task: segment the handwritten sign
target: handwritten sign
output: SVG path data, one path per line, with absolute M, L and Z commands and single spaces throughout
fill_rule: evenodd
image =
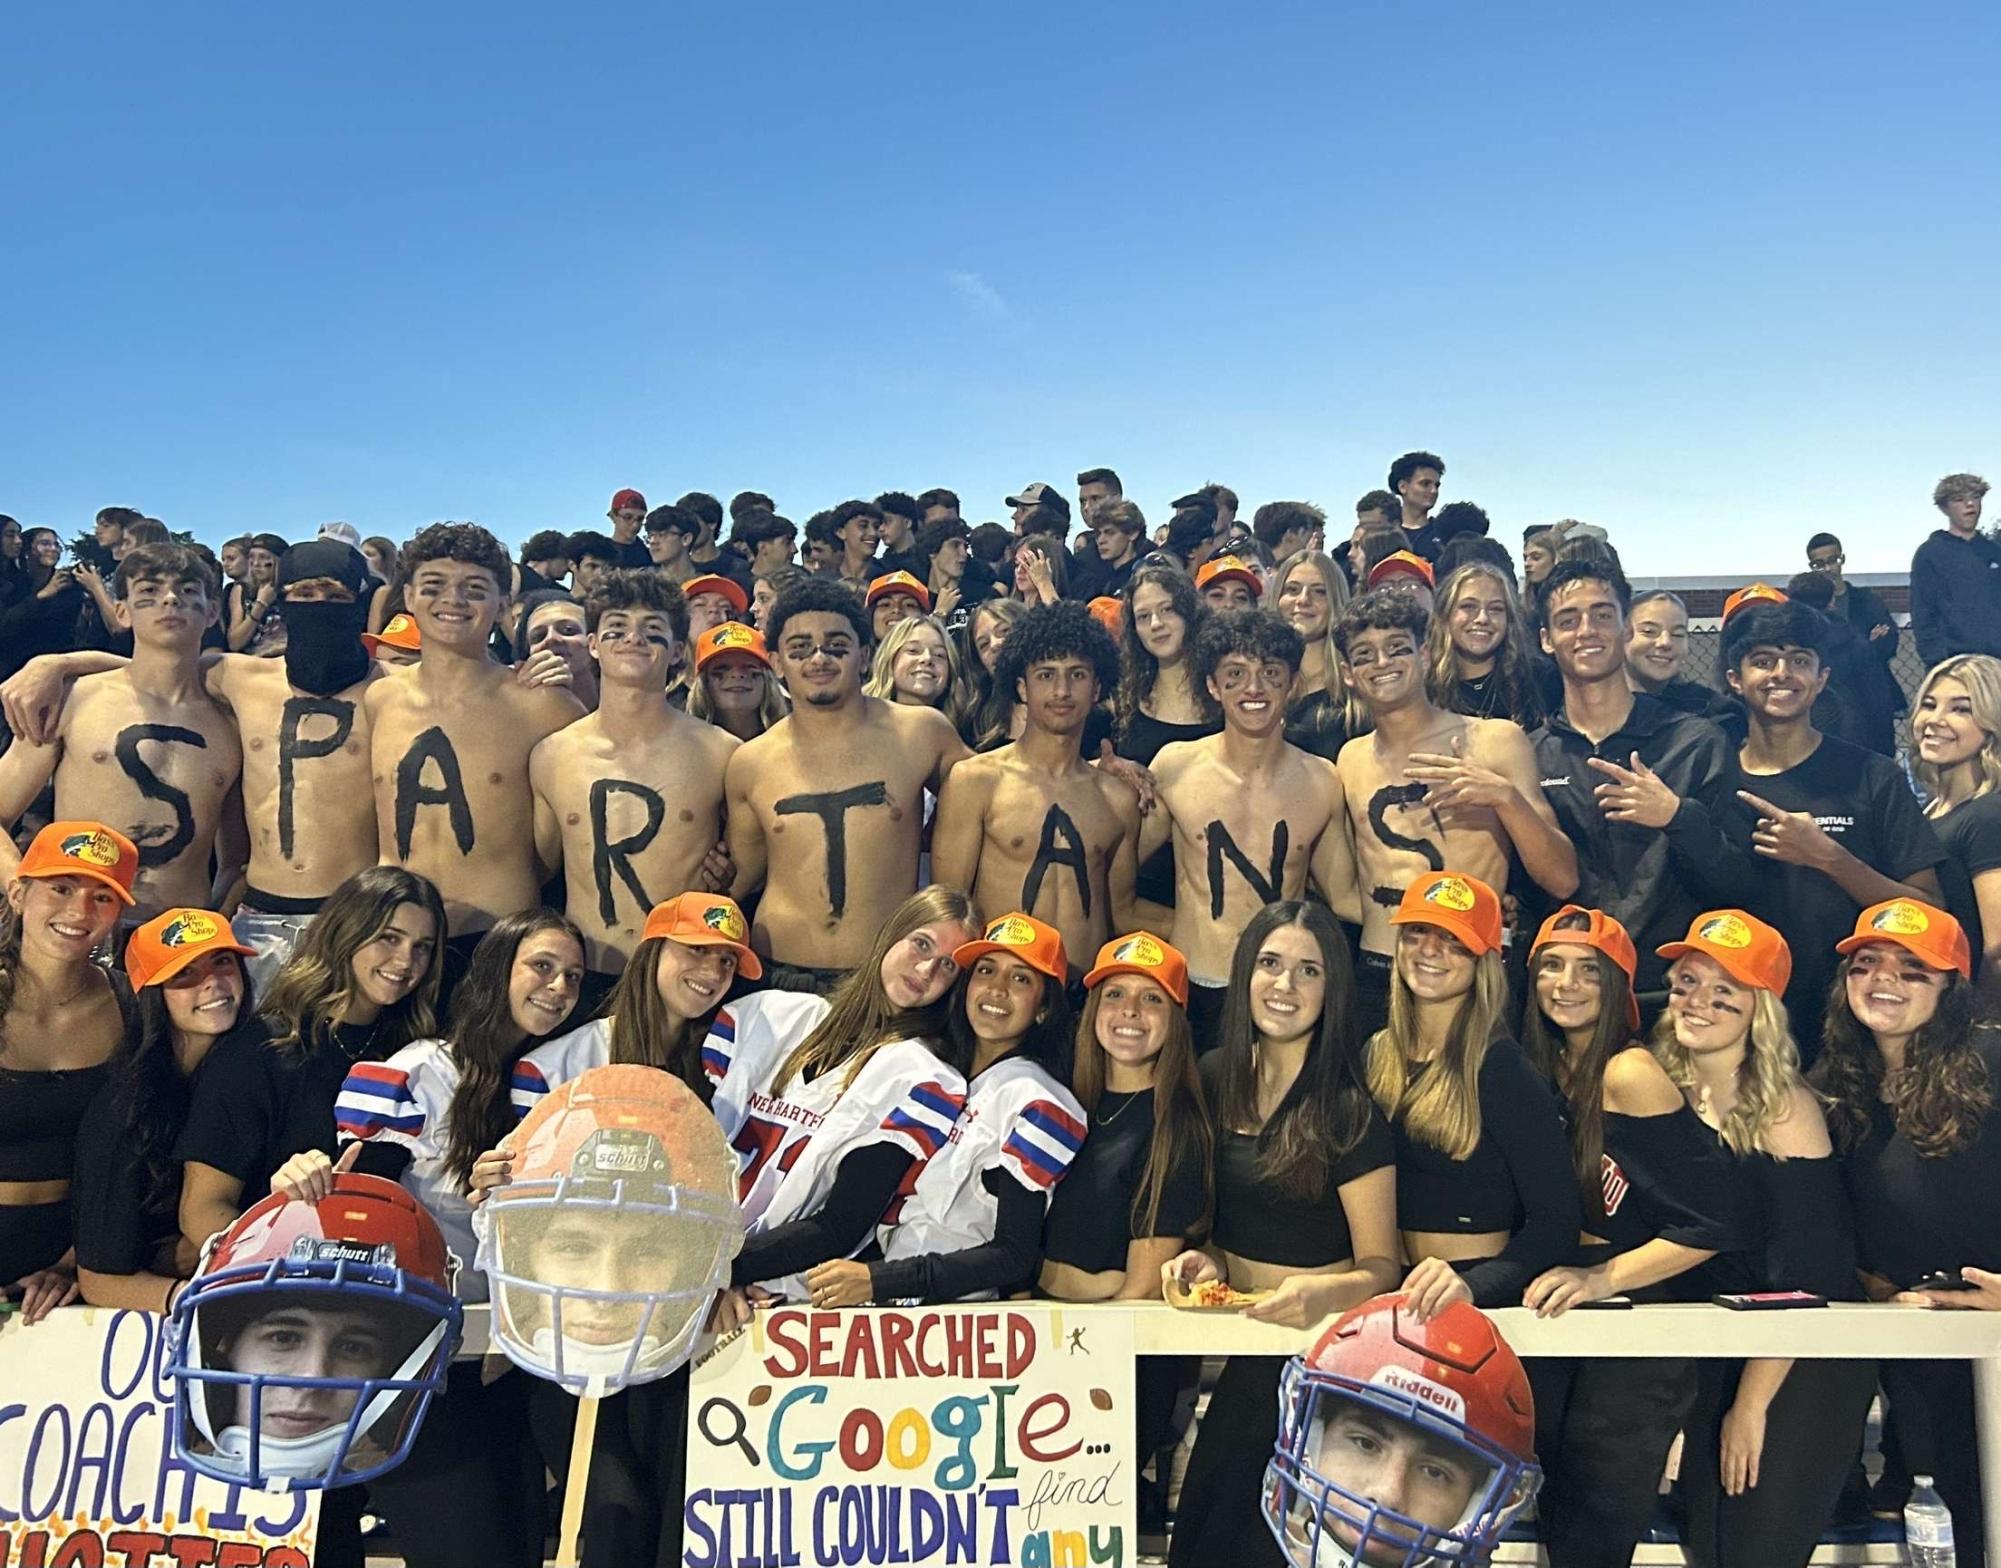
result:
M 270 1495 L 210 1481 L 173 1459 L 169 1435 L 174 1389 L 166 1373 L 166 1319 L 142 1312 L 69 1307 L 28 1328 L 15 1315 L 0 1319 L 0 1568 L 149 1568 L 311 1568 L 318 1517 L 317 1493 Z
M 793 1568 L 797 1565 L 982 1564 L 1048 1568 L 1135 1562 L 1133 1345 L 1129 1315 L 1060 1309 L 1043 1303 L 989 1303 L 904 1310 L 815 1311 L 791 1305 L 766 1312 L 695 1365 L 689 1411 L 689 1486 L 684 1509 L 683 1568 Z

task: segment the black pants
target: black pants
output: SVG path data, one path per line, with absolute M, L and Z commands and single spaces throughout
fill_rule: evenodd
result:
M 1687 1419 L 1680 1474 L 1687 1519 L 1682 1544 L 1694 1568 L 1804 1568 L 1828 1525 L 1861 1440 L 1877 1377 L 1873 1361 L 1795 1361 L 1768 1410 L 1757 1487 L 1732 1498 L 1722 1491 L 1720 1474 L 1721 1424 L 1734 1399 L 1744 1363 L 1706 1360 L 1698 1365 L 1696 1399 Z
M 387 1519 L 397 1549 L 408 1568 L 539 1568 L 545 1531 L 542 1464 L 525 1437 L 528 1386 L 539 1381 L 512 1369 L 490 1384 L 482 1383 L 480 1362 L 467 1360 L 453 1363 L 444 1393 L 433 1401 L 409 1458 L 367 1487 L 373 1507 Z
M 1526 1363 L 1536 1402 L 1537 1452 L 1546 1476 L 1538 1500 L 1539 1535 L 1551 1568 L 1626 1568 L 1653 1511 L 1667 1455 L 1696 1395 L 1695 1363 L 1684 1359 L 1598 1359 L 1536 1358 Z
M 1183 1481 L 1170 1545 L 1169 1568 L 1282 1568 L 1286 1560 L 1263 1517 L 1262 1504 L 1265 1471 L 1273 1452 L 1279 1421 L 1279 1382 L 1285 1358 L 1236 1356 L 1226 1361 L 1198 1426 L 1194 1446 Z
M 670 1376 L 605 1398 L 600 1407 L 582 1525 L 581 1559 L 584 1568 L 678 1568 L 682 1560 L 683 1501 L 686 1488 L 685 1433 L 690 1374 L 685 1367 Z M 553 1382 L 535 1379 L 529 1395 L 529 1420 L 544 1463 L 558 1476 L 567 1476 L 578 1399 Z
M 1953 1520 L 1958 1568 L 1981 1568 L 1984 1563 L 1984 1521 L 1979 1478 L 1979 1459 L 1971 1368 L 1967 1363 L 1948 1361 L 1883 1362 L 1879 1376 L 1895 1422 L 1901 1458 L 1911 1475 L 1930 1475 Z

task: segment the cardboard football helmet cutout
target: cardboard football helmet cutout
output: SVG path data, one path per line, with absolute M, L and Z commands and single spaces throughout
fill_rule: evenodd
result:
M 514 1155 L 511 1178 L 475 1212 L 479 1264 L 489 1278 L 493 1339 L 518 1366 L 578 1393 L 601 1394 L 666 1376 L 686 1363 L 717 1291 L 725 1287 L 744 1232 L 735 1196 L 736 1164 L 718 1124 L 696 1095 L 671 1074 L 638 1065 L 594 1068 L 555 1090 L 531 1110 L 510 1140 Z
M 452 1288 L 456 1265 L 433 1218 L 403 1187 L 377 1177 L 342 1172 L 328 1197 L 316 1204 L 267 1195 L 209 1243 L 199 1270 L 174 1306 L 169 1371 L 175 1382 L 174 1450 L 189 1467 L 219 1480 L 269 1490 L 310 1490 L 363 1482 L 395 1466 L 408 1454 L 432 1396 L 441 1391 L 460 1336 L 462 1311 Z
M 1333 1324 L 1306 1355 L 1290 1359 L 1282 1378 L 1280 1429 L 1266 1474 L 1264 1505 L 1268 1525 L 1296 1568 L 1426 1568 L 1487 1563 L 1503 1532 L 1535 1493 L 1542 1476 L 1534 1461 L 1534 1402 L 1523 1365 L 1489 1320 L 1470 1304 L 1456 1303 L 1423 1323 L 1408 1315 L 1401 1296 L 1385 1296 L 1352 1309 Z

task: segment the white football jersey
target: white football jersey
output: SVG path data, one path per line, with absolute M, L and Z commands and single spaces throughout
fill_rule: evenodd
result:
M 779 1094 L 770 1088 L 784 1062 L 830 1010 L 825 999 L 801 993 L 762 991 L 720 1009 L 703 1051 L 705 1071 L 723 1070 L 712 1108 L 739 1157 L 739 1201 L 751 1236 L 817 1211 L 829 1195 L 841 1159 L 850 1151 L 886 1141 L 904 1147 L 921 1167 L 946 1145 L 965 1102 L 964 1080 L 918 1039 L 895 1040 L 875 1050 L 857 1074 L 840 1067 L 808 1082 L 793 1078 Z M 761 1282 L 787 1299 L 806 1299 L 802 1280 Z
M 989 1243 L 996 1233 L 998 1202 L 982 1178 L 997 1166 L 1046 1201 L 1084 1141 L 1088 1124 L 1080 1104 L 1041 1065 L 1025 1060 L 1007 1058 L 980 1074 L 969 1085 L 965 1105 L 944 1150 L 911 1171 L 877 1234 L 884 1257 L 892 1259 L 961 1251 Z
M 409 1150 L 413 1158 L 401 1182 L 433 1216 L 460 1265 L 455 1286 L 462 1300 L 481 1303 L 487 1299 L 486 1276 L 472 1265 L 477 1248 L 463 1182 L 445 1167 L 450 1138 L 449 1111 L 461 1074 L 443 1039 L 426 1039 L 410 1043 L 382 1062 L 356 1062 L 350 1069 L 336 1099 L 335 1120 L 341 1141 L 379 1141 Z M 521 1063 L 516 1065 L 513 1100 L 517 1115 L 526 1113 L 519 1091 Z

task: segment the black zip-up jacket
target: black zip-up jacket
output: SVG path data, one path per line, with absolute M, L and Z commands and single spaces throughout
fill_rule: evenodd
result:
M 2001 545 L 1982 533 L 1965 540 L 1944 529 L 1934 531 L 1916 550 L 1910 572 L 1911 625 L 1919 653 L 1928 668 L 1956 653 L 2001 654 Z
M 1714 723 L 1637 693 L 1626 724 L 1596 747 L 1559 712 L 1532 736 L 1543 792 L 1578 853 L 1580 884 L 1572 902 L 1603 910 L 1624 923 L 1638 950 L 1638 991 L 1661 991 L 1666 964 L 1653 950 L 1684 935 L 1692 918 L 1706 908 L 1742 903 L 1755 870 L 1722 831 L 1720 808 L 1727 799 L 1734 756 L 1727 739 Z M 1607 778 L 1586 763 L 1593 756 L 1626 767 L 1635 751 L 1682 801 L 1666 830 L 1608 822 L 1593 791 Z

